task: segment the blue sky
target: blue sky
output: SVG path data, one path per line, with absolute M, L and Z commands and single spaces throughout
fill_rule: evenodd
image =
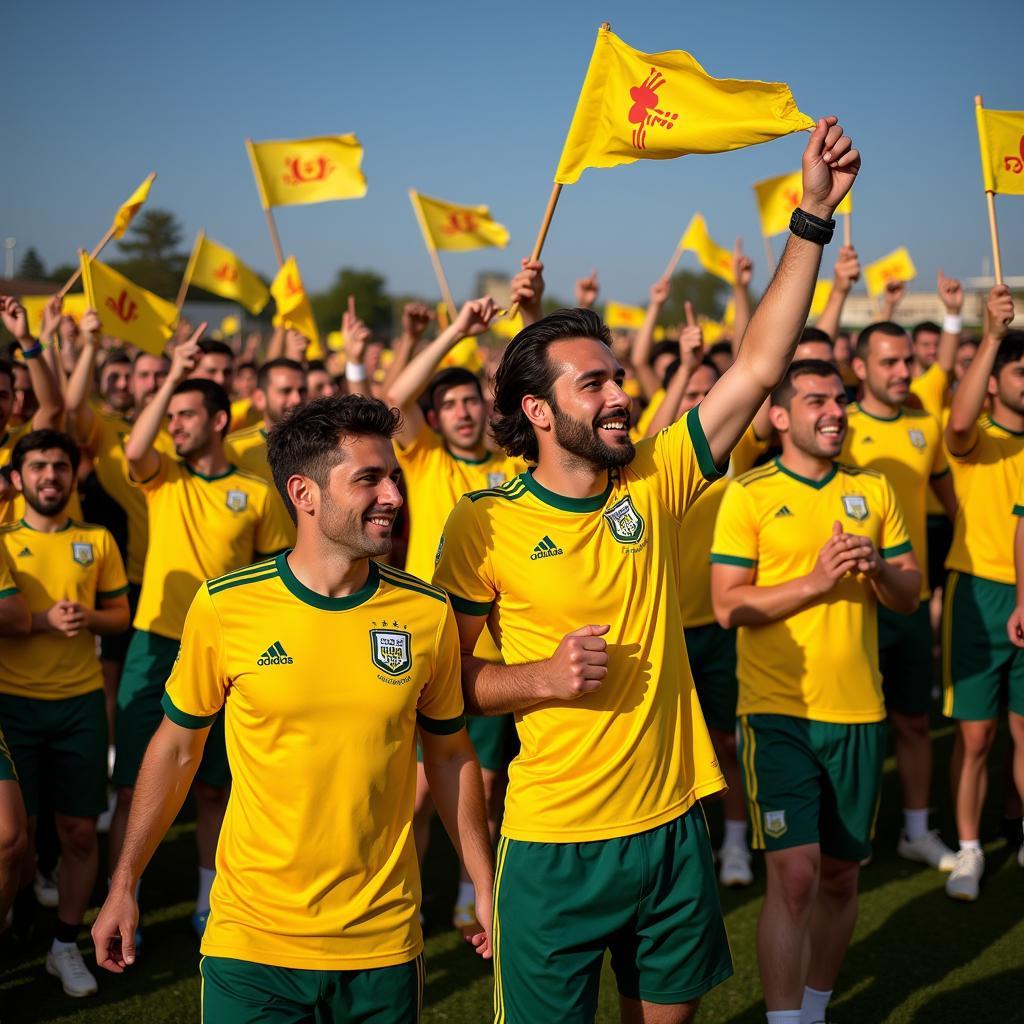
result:
M 406 194 L 409 187 L 458 202 L 486 202 L 513 235 L 508 249 L 444 256 L 455 298 L 465 299 L 480 269 L 512 270 L 531 247 L 599 24 L 603 20 L 638 50 L 687 49 L 715 76 L 786 81 L 807 114 L 838 113 L 864 154 L 864 167 L 855 196 L 854 239 L 864 262 L 906 244 L 919 268 L 918 289 L 933 289 L 936 268 L 967 277 L 981 273 L 990 253 L 972 104 L 977 91 L 991 108 L 1024 109 L 1018 48 L 1024 26 L 1024 5 L 1010 0 L 953 5 L 869 0 L 853 5 L 800 2 L 660 3 L 519 0 L 515 3 L 369 2 L 126 3 L 115 0 L 47 4 L 14 0 L 5 7 L 5 141 L 0 184 L 0 233 L 37 248 L 48 265 L 69 260 L 101 236 L 114 209 L 151 169 L 159 175 L 149 202 L 179 214 L 190 238 L 200 226 L 263 273 L 273 272 L 273 256 L 242 140 L 356 132 L 364 145 L 369 194 L 362 200 L 280 209 L 276 216 L 285 249 L 298 257 L 308 288 L 323 288 L 342 264 L 384 273 L 391 291 L 433 294 L 437 289 Z M 716 239 L 727 246 L 739 234 L 757 263 L 755 284 L 764 284 L 765 271 L 751 183 L 798 167 L 804 138 L 793 136 L 733 153 L 586 171 L 579 183 L 564 190 L 545 252 L 550 292 L 568 298 L 575 278 L 598 268 L 606 298 L 641 302 L 695 209 L 703 212 Z M 1024 198 L 998 198 L 1005 273 L 1024 274 Z

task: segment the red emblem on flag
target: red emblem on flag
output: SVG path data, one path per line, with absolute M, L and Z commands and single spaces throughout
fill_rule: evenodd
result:
M 236 282 L 239 277 L 237 269 L 226 261 L 214 271 L 214 276 L 220 280 L 226 282 Z
M 1004 168 L 1014 174 L 1021 174 L 1024 170 L 1024 135 L 1022 135 L 1019 145 L 1019 151 L 1020 155 L 1004 155 Z
M 463 233 L 474 233 L 478 227 L 476 214 L 468 212 L 453 212 L 449 215 L 447 220 L 441 230 L 442 234 L 451 235 Z
M 786 189 L 783 193 L 783 198 L 793 211 L 799 206 L 800 200 L 800 195 L 793 189 Z
M 301 284 L 293 274 L 287 274 L 285 280 L 285 291 L 288 296 L 301 295 L 303 291 Z
M 325 180 L 334 170 L 334 165 L 325 157 L 321 156 L 315 159 L 304 159 L 300 157 L 289 157 L 285 159 L 286 172 L 283 176 L 283 180 L 286 185 L 292 186 L 312 183 Z
M 136 303 L 130 298 L 126 290 L 122 289 L 119 296 L 116 300 L 109 296 L 106 299 L 105 303 L 106 307 L 125 323 L 129 323 L 138 318 L 139 314 Z
M 629 122 L 637 126 L 632 132 L 632 143 L 634 147 L 641 150 L 646 148 L 647 126 L 660 126 L 669 131 L 679 115 L 658 107 L 658 90 L 667 80 L 652 66 L 649 75 L 641 84 L 630 89 L 630 97 L 633 101 L 633 105 L 628 114 Z

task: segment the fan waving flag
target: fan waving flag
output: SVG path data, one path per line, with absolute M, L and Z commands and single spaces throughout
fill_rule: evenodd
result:
M 156 176 L 155 173 L 151 173 L 142 182 L 125 203 L 120 206 L 114 217 L 111 228 L 113 238 L 118 239 L 122 238 L 125 232 L 137 213 L 148 197 L 152 183 Z
M 237 302 L 254 315 L 258 315 L 269 301 L 270 293 L 260 278 L 229 249 L 213 241 L 200 232 L 196 242 L 187 276 L 189 282 L 217 295 Z
M 802 171 L 797 171 L 757 182 L 753 186 L 757 201 L 763 236 L 768 237 L 788 230 L 792 214 L 802 200 Z M 848 214 L 852 212 L 852 193 L 848 193 L 835 210 L 835 214 Z
M 886 285 L 891 282 L 908 282 L 916 277 L 916 269 L 906 248 L 900 247 L 889 254 L 865 266 L 864 270 L 865 284 L 870 295 L 877 296 L 885 292 Z
M 287 141 L 246 142 L 264 208 L 365 197 L 367 189 L 366 181 L 361 169 L 363 148 L 354 134 Z
M 610 329 L 637 329 L 643 324 L 647 311 L 642 307 L 623 304 L 611 301 L 607 301 L 605 305 L 604 322 Z
M 270 291 L 274 298 L 277 308 L 277 315 L 274 319 L 275 326 L 282 325 L 299 331 L 309 339 L 313 348 L 319 352 L 319 335 L 308 296 L 306 292 L 294 257 L 292 255 L 281 267 L 270 286 Z
M 985 190 L 994 193 L 1024 195 L 1024 111 L 1002 111 L 976 107 L 977 123 Z
M 509 239 L 509 233 L 505 227 L 493 219 L 486 205 L 460 205 L 427 196 L 410 189 L 409 195 L 427 243 L 437 250 L 466 251 L 491 247 L 505 248 Z
M 690 251 L 696 254 L 700 263 L 706 271 L 721 278 L 731 285 L 735 283 L 733 268 L 733 253 L 721 247 L 710 238 L 704 218 L 700 213 L 695 213 L 680 241 L 678 248 L 684 251 Z
M 786 84 L 712 78 L 690 54 L 679 50 L 648 54 L 633 49 L 606 28 L 601 27 L 554 180 L 556 184 L 573 184 L 585 168 L 611 167 L 641 159 L 668 159 L 688 154 L 724 152 L 761 143 L 797 131 L 813 128 L 816 123 L 799 110 Z

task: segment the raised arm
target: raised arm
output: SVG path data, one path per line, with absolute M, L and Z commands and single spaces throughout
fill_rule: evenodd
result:
M 643 323 L 636 333 L 630 355 L 633 372 L 645 396 L 649 400 L 662 387 L 662 383 L 652 369 L 649 362 L 653 345 L 653 337 L 656 325 L 662 309 L 669 296 L 671 280 L 668 276 L 663 276 L 651 286 L 649 293 L 649 302 Z
M 98 314 L 90 308 L 83 315 L 80 326 L 81 348 L 73 371 L 69 379 L 65 400 L 71 428 L 78 442 L 83 445 L 91 435 L 95 417 L 89 399 L 91 394 L 101 326 Z
M 842 311 L 854 283 L 859 279 L 861 270 L 856 250 L 851 246 L 844 246 L 840 248 L 834 270 L 833 286 L 825 307 L 818 319 L 815 326 L 824 331 L 834 340 L 840 328 Z
M 962 323 L 961 314 L 964 298 L 960 281 L 953 278 L 946 277 L 940 268 L 937 277 L 937 290 L 945 308 L 945 313 L 937 351 L 936 361 L 949 378 L 952 374 L 962 332 Z
M 715 463 L 722 465 L 764 401 L 785 374 L 806 319 L 820 264 L 822 245 L 791 235 L 772 279 L 751 320 L 735 360 L 700 405 L 700 421 Z M 801 206 L 804 212 L 823 220 L 831 219 L 836 207 L 850 189 L 860 168 L 860 155 L 833 116 L 818 121 L 803 154 L 803 200 Z
M 895 317 L 895 311 L 905 294 L 906 290 L 906 281 L 888 281 L 883 295 L 881 319 L 887 321 L 893 321 Z
M 528 326 L 542 318 L 542 300 L 545 288 L 543 274 L 544 264 L 538 260 L 522 259 L 520 271 L 511 279 L 511 302 L 518 302 L 523 325 Z
M 45 360 L 41 358 L 42 347 L 29 331 L 26 311 L 18 300 L 9 296 L 0 296 L 0 318 L 21 349 L 39 408 L 32 419 L 34 429 L 52 428 L 59 429 L 64 410 L 64 403 L 56 380 Z
M 366 346 L 371 336 L 371 332 L 357 315 L 354 296 L 349 295 L 347 302 L 347 307 L 342 319 L 342 329 L 345 345 L 345 379 L 349 394 L 360 394 L 367 398 L 372 397 L 370 382 L 367 378 L 367 372 L 364 362 Z
M 592 309 L 597 299 L 599 292 L 598 272 L 594 268 L 589 276 L 575 281 L 575 301 L 578 308 Z
M 691 304 L 687 299 L 685 306 L 687 325 L 681 330 L 679 339 L 680 361 L 679 367 L 671 379 L 663 400 L 648 425 L 647 432 L 648 438 L 654 436 L 677 419 L 679 407 L 685 395 L 690 378 L 701 363 L 704 350 L 702 329 L 696 321 Z
M 402 315 L 402 331 L 393 348 L 394 358 L 387 368 L 382 387 L 384 394 L 388 394 L 394 382 L 403 372 L 415 353 L 425 331 L 434 317 L 434 313 L 427 304 L 418 302 L 405 303 Z

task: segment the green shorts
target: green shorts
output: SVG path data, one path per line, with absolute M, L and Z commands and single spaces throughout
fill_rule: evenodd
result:
M 903 615 L 879 605 L 877 610 L 878 618 L 879 658 L 886 709 L 908 715 L 921 715 L 930 712 L 934 675 L 932 653 L 932 634 L 928 602 L 922 602 L 912 615 Z
M 943 714 L 949 717 L 962 720 L 988 720 L 996 718 L 1003 707 L 1024 716 L 1024 651 L 1011 644 L 1005 625 L 1016 605 L 1015 586 L 950 570 L 944 596 L 943 623 Z
M 121 633 L 100 637 L 100 658 L 105 661 L 111 661 L 120 664 L 124 663 L 130 641 L 134 631 L 131 625 Z M 130 622 L 134 621 L 137 610 L 141 586 L 135 583 L 129 583 L 127 594 L 130 612 Z
M 0 730 L 0 781 L 18 781 L 18 775 L 11 755 L 4 736 L 2 730 Z
M 205 1024 L 306 1024 L 310 1022 L 365 1022 L 375 1024 L 414 1024 L 420 1020 L 425 982 L 425 969 L 422 955 L 402 965 L 360 970 L 318 970 L 287 968 L 228 958 L 204 956 L 200 960 L 201 988 L 201 1021 Z
M 886 735 L 886 722 L 849 724 L 826 723 L 772 713 L 740 716 L 739 753 L 752 822 L 752 847 L 770 852 L 806 844 L 818 844 L 824 854 L 841 860 L 860 861 L 869 855 L 880 796 Z
M 734 733 L 736 725 L 736 712 L 738 693 L 736 641 L 736 631 L 724 629 L 715 622 L 707 625 L 685 628 L 684 632 L 687 654 L 699 701 L 708 727 L 723 732 Z
M 721 911 L 710 843 L 703 812 L 698 805 L 682 816 L 653 830 L 621 838 L 577 843 L 547 843 L 500 839 L 497 857 L 494 906 L 495 1019 L 506 1024 L 581 1024 L 595 1020 L 601 969 L 608 948 L 619 991 L 624 997 L 675 1005 L 696 999 L 732 975 L 732 961 Z
M 179 641 L 143 630 L 136 630 L 132 636 L 123 669 L 117 697 L 116 732 L 116 760 L 111 780 L 115 786 L 134 786 L 148 744 L 164 716 L 161 700 L 180 645 Z M 225 744 L 223 715 L 221 711 L 210 730 L 196 779 L 209 785 L 224 788 L 231 782 Z
M 927 567 L 929 588 L 933 590 L 944 587 L 947 575 L 945 564 L 952 542 L 954 530 L 952 521 L 944 514 L 927 515 L 927 543 L 928 563 Z
M 512 713 L 494 716 L 466 716 L 466 726 L 482 769 L 495 773 L 507 773 L 508 767 L 518 752 L 519 742 Z M 421 746 L 417 740 L 417 761 L 421 764 L 423 759 Z
M 38 815 L 41 790 L 48 794 L 48 804 L 58 814 L 79 817 L 98 817 L 107 807 L 107 722 L 103 690 L 96 690 L 82 695 L 55 700 L 45 700 L 0 693 L 0 721 L 21 788 L 28 816 Z

